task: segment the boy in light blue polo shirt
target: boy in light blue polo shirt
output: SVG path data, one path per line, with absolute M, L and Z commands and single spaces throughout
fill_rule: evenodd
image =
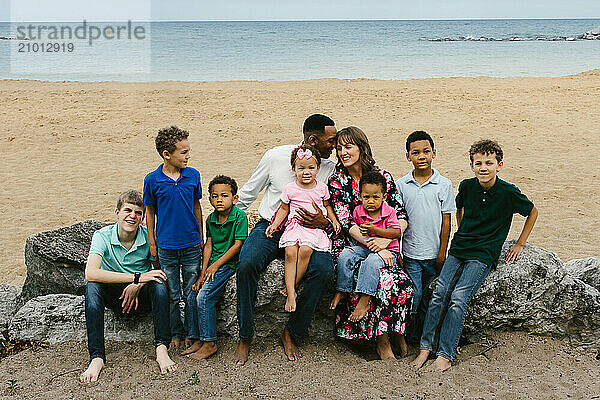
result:
M 397 187 L 407 212 L 410 223 L 403 236 L 402 247 L 404 266 L 415 287 L 407 337 L 409 341 L 418 343 L 421 333 L 429 299 L 431 295 L 430 284 L 440 272 L 446 258 L 451 222 L 451 214 L 457 211 L 451 181 L 432 168 L 432 162 L 436 155 L 433 140 L 429 134 L 423 131 L 415 131 L 409 135 L 406 141 L 407 159 L 413 164 L 414 169 L 396 182 Z
M 166 275 L 169 288 L 171 332 L 173 337 L 171 347 L 178 347 L 187 335 L 181 319 L 179 306 L 182 296 L 180 273 L 183 277 L 183 297 L 184 303 L 198 277 L 203 242 L 202 213 L 200 202 L 202 196 L 200 174 L 196 169 L 187 166 L 190 155 L 189 133 L 174 126 L 160 130 L 155 140 L 157 150 L 164 162 L 154 171 L 148 174 L 144 179 L 143 200 L 146 207 L 146 221 L 151 255 L 157 259 Z M 185 313 L 187 319 L 187 309 Z

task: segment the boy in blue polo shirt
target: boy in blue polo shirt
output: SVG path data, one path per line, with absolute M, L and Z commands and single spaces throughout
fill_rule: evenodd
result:
M 406 157 L 413 165 L 413 170 L 396 182 L 399 193 L 405 206 L 410 223 L 404 234 L 402 241 L 402 249 L 404 266 L 415 287 L 411 309 L 411 315 L 407 329 L 409 342 L 418 343 L 421 333 L 424 319 L 431 293 L 429 287 L 435 276 L 439 274 L 445 261 L 451 226 L 451 214 L 456 212 L 455 200 L 451 181 L 432 168 L 432 162 L 436 155 L 433 138 L 424 131 L 415 131 L 406 138 Z
M 171 347 L 179 347 L 183 338 L 187 337 L 180 315 L 179 305 L 182 297 L 180 273 L 183 277 L 183 299 L 186 300 L 190 293 L 192 286 L 197 279 L 202 250 L 203 237 L 202 232 L 201 186 L 200 175 L 196 169 L 187 166 L 190 155 L 189 133 L 174 126 L 160 130 L 155 140 L 157 150 L 164 162 L 154 171 L 148 174 L 144 179 L 143 200 L 146 207 L 146 219 L 151 255 L 157 259 L 166 275 L 169 288 L 171 333 L 173 337 Z M 187 309 L 185 313 L 187 319 Z
M 473 144 L 469 151 L 471 163 L 469 163 L 476 177 L 461 181 L 456 199 L 458 229 L 453 238 L 448 255 L 431 298 L 425 319 L 421 337 L 419 354 L 412 364 L 419 369 L 427 360 L 431 352 L 435 351 L 437 356 L 433 366 L 439 371 L 444 371 L 450 368 L 460 339 L 469 302 L 473 297 L 493 267 L 497 264 L 503 244 L 508 234 L 514 212 L 527 217 L 521 233 L 515 244 L 508 250 L 505 260 L 508 264 L 518 259 L 537 219 L 538 212 L 534 205 L 516 186 L 502 180 L 497 177 L 503 165 L 503 152 L 497 142 L 490 140 L 482 140 Z
M 236 273 L 238 262 L 238 256 L 243 243 L 248 235 L 248 223 L 246 214 L 235 205 L 238 201 L 237 184 L 232 178 L 222 175 L 217 175 L 209 184 L 209 198 L 214 210 L 208 217 L 206 221 L 206 242 L 204 248 L 202 274 L 193 286 L 188 302 L 188 338 L 194 343 L 181 354 L 196 360 L 201 360 L 209 357 L 217 352 L 216 305 L 221 297 L 230 278 Z

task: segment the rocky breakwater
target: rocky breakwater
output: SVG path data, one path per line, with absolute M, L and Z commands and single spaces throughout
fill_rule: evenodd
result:
M 519 261 L 511 264 L 500 263 L 490 274 L 473 300 L 466 323 L 464 335 L 467 340 L 475 340 L 498 331 L 515 330 L 556 337 L 582 349 L 600 349 L 600 258 L 591 258 L 563 263 L 554 253 L 527 244 Z M 13 285 L 0 285 L 0 305 L 0 326 L 12 338 L 59 342 L 71 340 L 85 340 L 85 323 L 82 292 L 84 285 L 83 271 L 92 233 L 105 224 L 95 221 L 87 221 L 70 226 L 32 236 L 28 240 L 26 255 L 28 274 L 26 282 L 22 289 Z M 261 336 L 278 335 L 288 315 L 283 310 L 284 299 L 279 292 L 283 285 L 283 262 L 275 259 L 268 267 L 260 280 L 255 315 L 256 335 Z M 105 321 L 107 340 L 150 340 L 152 336 L 151 316 L 124 316 L 107 311 Z M 237 328 L 235 279 L 230 279 L 218 310 L 218 329 L 221 335 L 237 336 Z M 327 307 L 332 291 L 322 301 L 312 322 L 311 336 L 332 336 L 333 316 Z M 506 242 L 504 248 L 505 252 L 513 242 Z

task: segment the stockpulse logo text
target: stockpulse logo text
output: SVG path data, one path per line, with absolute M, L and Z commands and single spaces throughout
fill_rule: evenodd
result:
M 35 40 L 39 41 L 50 40 L 72 40 L 73 38 L 81 40 L 88 40 L 90 47 L 95 40 L 105 39 L 108 40 L 144 40 L 146 37 L 146 30 L 143 25 L 133 26 L 131 19 L 125 25 L 108 25 L 100 26 L 88 23 L 85 19 L 81 25 L 63 25 L 59 26 L 53 25 L 35 25 L 19 26 L 16 28 L 18 40 Z

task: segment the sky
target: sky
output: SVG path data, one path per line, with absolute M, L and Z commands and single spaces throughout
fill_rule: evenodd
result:
M 285 0 L 139 0 L 113 0 L 93 1 L 71 0 L 0 0 L 0 21 L 81 21 L 85 19 L 89 21 L 156 20 L 323 20 L 346 19 L 466 19 L 489 18 L 600 18 L 600 0 L 396 0 Z

